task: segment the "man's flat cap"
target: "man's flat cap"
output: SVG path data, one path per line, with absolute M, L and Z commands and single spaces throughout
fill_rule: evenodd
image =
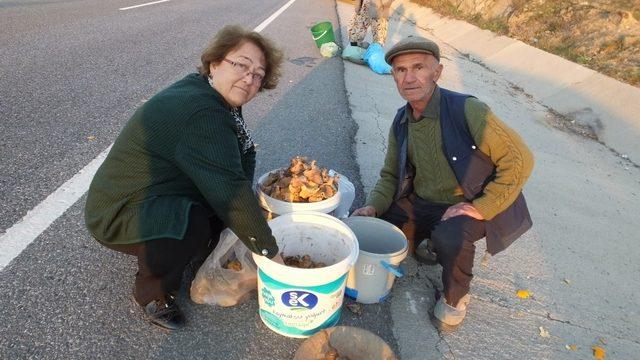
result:
M 397 43 L 389 50 L 385 53 L 385 60 L 388 64 L 392 63 L 394 57 L 398 55 L 409 53 L 424 53 L 433 55 L 440 62 L 440 49 L 436 43 L 423 37 L 410 35 Z

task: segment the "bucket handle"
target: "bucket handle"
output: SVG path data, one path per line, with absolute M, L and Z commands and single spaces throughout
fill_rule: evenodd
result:
M 398 266 L 394 266 L 387 262 L 381 259 L 380 263 L 384 268 L 397 277 L 400 278 L 404 276 L 404 271 L 402 267 Z
M 321 35 L 316 38 L 315 35 L 312 34 L 312 36 L 314 40 L 315 41 L 319 39 L 325 35 L 328 31 L 329 30 L 325 30 Z

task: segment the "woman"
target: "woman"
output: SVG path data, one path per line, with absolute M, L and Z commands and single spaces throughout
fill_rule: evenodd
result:
M 255 166 L 255 145 L 242 117 L 241 106 L 250 101 L 260 90 L 276 88 L 283 54 L 266 38 L 237 26 L 226 26 L 218 32 L 210 45 L 202 55 L 199 73 L 191 74 L 158 93 L 137 110 L 117 138 L 109 154 L 95 176 L 89 190 L 85 211 L 85 218 L 88 229 L 99 242 L 110 249 L 137 256 L 138 270 L 135 280 L 134 299 L 141 305 L 153 324 L 169 329 L 176 329 L 184 324 L 184 318 L 173 298 L 179 288 L 183 272 L 189 262 L 206 258 L 216 244 L 223 227 L 229 227 L 252 252 L 272 258 L 278 255 L 278 249 L 252 189 Z
M 355 8 L 355 12 L 348 25 L 348 37 L 350 45 L 345 48 L 342 54 L 343 58 L 359 64 L 366 64 L 375 72 L 379 74 L 390 74 L 391 70 L 390 65 L 385 62 L 383 47 L 387 38 L 388 20 L 392 0 L 356 0 L 354 4 Z M 364 41 L 368 28 L 371 28 L 373 42 L 370 46 Z

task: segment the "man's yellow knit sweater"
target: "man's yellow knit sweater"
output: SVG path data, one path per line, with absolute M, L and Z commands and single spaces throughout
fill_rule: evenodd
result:
M 465 114 L 471 135 L 479 149 L 488 156 L 496 166 L 496 178 L 485 187 L 483 195 L 473 201 L 473 205 L 484 218 L 489 220 L 505 209 L 515 200 L 532 171 L 534 162 L 532 154 L 519 135 L 505 124 L 491 111 L 487 105 L 470 96 L 465 102 Z M 440 122 L 440 89 L 436 88 L 420 119 L 415 119 L 410 111 L 406 112 L 409 121 L 408 138 L 408 160 L 417 168 L 413 184 L 415 194 L 424 199 L 433 202 L 451 204 L 466 201 L 450 166 L 443 152 Z M 397 144 L 392 128 L 389 133 L 387 151 L 380 178 L 370 195 L 367 204 L 375 208 L 378 216 L 384 213 L 392 204 L 397 185 Z

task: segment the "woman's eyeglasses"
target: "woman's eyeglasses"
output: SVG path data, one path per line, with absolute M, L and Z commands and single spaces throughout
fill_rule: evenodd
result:
M 264 74 L 256 72 L 251 72 L 249 65 L 239 62 L 229 60 L 225 58 L 222 60 L 232 65 L 233 68 L 236 73 L 244 77 L 250 74 L 253 81 L 261 84 L 265 76 Z

